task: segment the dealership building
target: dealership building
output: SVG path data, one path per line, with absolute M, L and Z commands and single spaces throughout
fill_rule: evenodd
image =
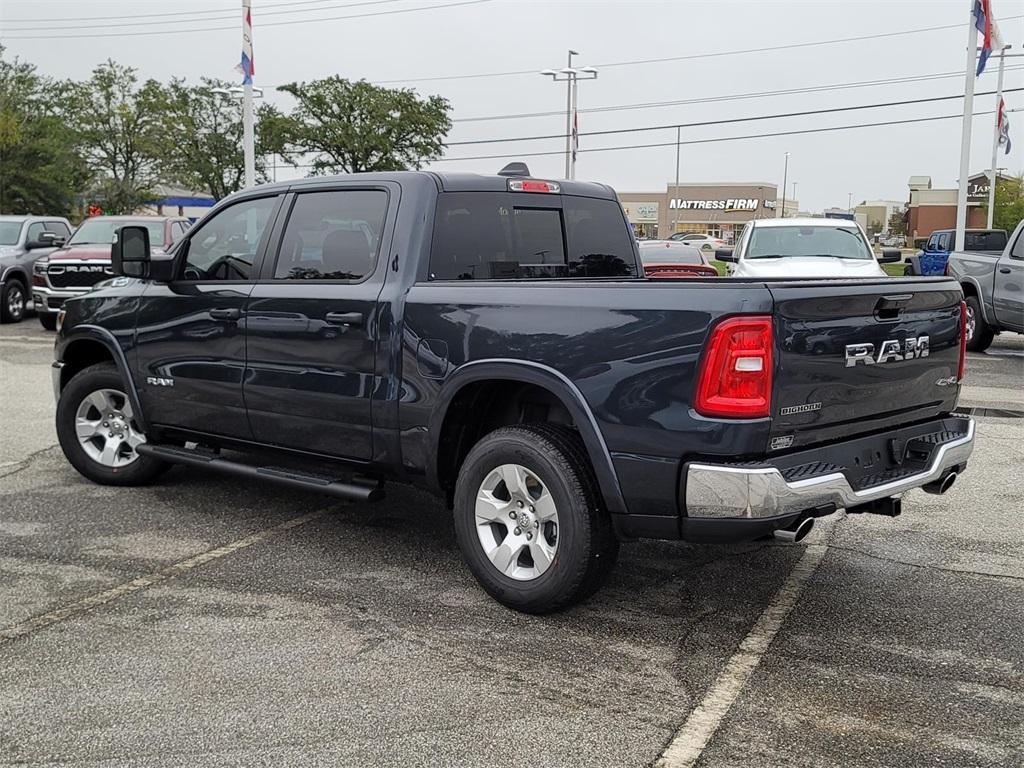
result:
M 752 183 L 669 184 L 664 192 L 640 192 L 620 193 L 619 197 L 638 238 L 667 238 L 674 232 L 682 232 L 707 234 L 733 242 L 746 223 L 754 219 L 774 218 L 781 213 L 777 184 L 750 182 Z M 797 201 L 786 200 L 787 216 L 795 216 L 798 209 Z

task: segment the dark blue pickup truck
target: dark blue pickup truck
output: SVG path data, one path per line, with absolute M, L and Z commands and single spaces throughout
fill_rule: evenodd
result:
M 437 493 L 452 505 L 458 542 L 468 566 L 491 596 L 517 610 L 542 613 L 571 605 L 597 588 L 615 562 L 620 542 L 642 537 L 714 542 L 772 536 L 799 541 L 818 517 L 838 511 L 898 514 L 901 496 L 913 487 L 943 493 L 965 467 L 973 446 L 974 422 L 954 413 L 963 371 L 964 312 L 960 285 L 942 278 L 838 280 L 646 279 L 626 218 L 612 188 L 591 182 L 535 180 L 520 165 L 493 176 L 410 172 L 319 178 L 256 187 L 223 200 L 167 254 L 151 255 L 146 229 L 125 226 L 111 252 L 115 279 L 64 305 L 54 367 L 59 440 L 71 465 L 94 482 L 126 486 L 150 482 L 174 463 L 365 501 L 380 499 L 385 480 L 416 484 Z

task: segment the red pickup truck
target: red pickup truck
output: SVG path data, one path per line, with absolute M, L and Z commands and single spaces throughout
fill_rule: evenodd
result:
M 32 291 L 34 308 L 43 327 L 48 330 L 55 330 L 57 314 L 67 299 L 87 292 L 97 283 L 113 276 L 111 269 L 111 245 L 119 227 L 130 225 L 147 227 L 155 251 L 168 250 L 190 227 L 190 221 L 183 217 L 134 216 L 96 216 L 84 220 L 64 245 L 35 263 L 32 278 Z

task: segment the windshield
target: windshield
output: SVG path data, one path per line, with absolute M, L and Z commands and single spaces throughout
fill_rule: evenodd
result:
M 14 245 L 18 243 L 22 224 L 20 221 L 0 221 L 0 245 Z
M 653 246 L 641 244 L 639 249 L 642 262 L 646 264 L 704 264 L 700 251 L 694 247 L 679 246 L 667 247 L 661 244 Z
M 791 257 L 830 257 L 846 259 L 873 260 L 873 254 L 858 227 L 807 226 L 776 226 L 759 228 L 755 226 L 744 259 Z
M 136 221 L 116 220 L 100 217 L 87 220 L 82 223 L 69 240 L 67 244 L 113 244 L 116 230 L 123 226 L 145 226 L 149 232 L 151 246 L 158 247 L 162 246 L 164 238 L 164 221 Z

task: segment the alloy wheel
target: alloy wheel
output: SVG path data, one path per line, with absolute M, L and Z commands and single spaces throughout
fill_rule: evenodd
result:
M 85 453 L 94 461 L 108 468 L 117 468 L 126 466 L 139 459 L 135 449 L 139 444 L 147 442 L 145 436 L 137 427 L 129 400 L 123 392 L 113 389 L 99 389 L 91 393 L 81 401 L 76 412 L 75 423 L 76 436 Z
M 23 314 L 25 306 L 24 292 L 21 287 L 17 282 L 13 282 L 8 291 L 7 300 L 7 307 L 10 317 L 15 318 L 21 318 Z
M 977 323 L 974 311 L 970 304 L 967 304 L 966 311 L 966 321 L 965 326 L 966 340 L 968 343 L 973 340 L 974 335 L 976 331 L 976 327 Z
M 529 468 L 516 464 L 505 464 L 497 467 L 487 474 L 480 486 L 476 497 L 475 510 L 476 529 L 481 547 L 494 568 L 507 577 L 520 581 L 528 581 L 538 578 L 548 570 L 556 555 L 558 544 L 558 512 L 553 498 L 543 482 Z

